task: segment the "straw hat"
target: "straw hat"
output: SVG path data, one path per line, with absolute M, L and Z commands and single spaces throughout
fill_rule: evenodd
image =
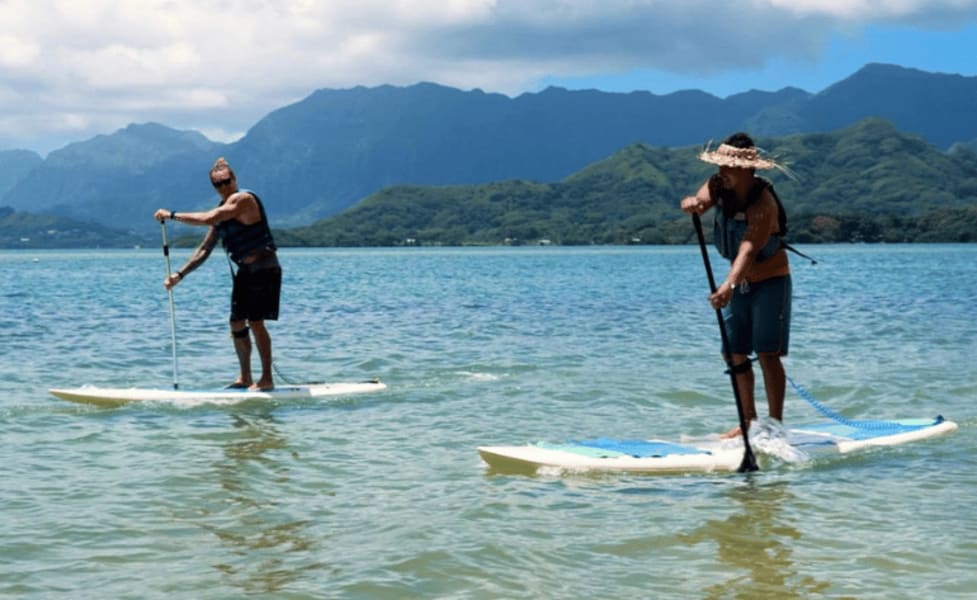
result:
M 779 164 L 768 158 L 761 157 L 759 149 L 755 147 L 739 148 L 726 144 L 722 144 L 712 152 L 708 147 L 699 155 L 699 159 L 705 162 L 720 166 L 743 168 L 765 169 L 782 168 Z

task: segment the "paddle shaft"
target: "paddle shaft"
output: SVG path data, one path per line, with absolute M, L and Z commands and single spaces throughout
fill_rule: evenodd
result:
M 729 350 L 729 341 L 721 311 L 718 307 L 715 311 L 721 336 L 724 359 L 727 365 L 738 413 L 739 423 L 744 445 L 744 453 L 743 460 L 738 470 L 739 472 L 758 471 L 758 466 L 748 438 L 748 427 L 732 362 L 732 356 Z M 711 293 L 715 293 L 717 289 L 711 266 L 699 215 L 693 212 L 692 217 L 694 227 L 696 232 Z
M 176 337 L 174 296 L 172 288 L 167 288 L 168 297 L 171 339 L 173 371 L 173 389 L 178 390 L 178 367 Z M 169 248 L 165 221 L 161 220 L 162 247 L 163 251 L 166 275 L 168 280 L 171 274 L 171 267 L 169 253 Z

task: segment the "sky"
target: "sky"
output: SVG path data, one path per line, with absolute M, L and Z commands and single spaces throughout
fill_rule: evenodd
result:
M 0 150 L 29 149 L 44 155 L 70 144 L 113 132 L 132 123 L 156 122 L 180 130 L 196 129 L 215 141 L 234 141 L 272 110 L 298 101 L 320 88 L 413 84 L 423 81 L 514 96 L 538 92 L 549 86 L 622 92 L 640 90 L 662 95 L 685 89 L 700 89 L 720 97 L 754 89 L 775 91 L 792 85 L 816 94 L 874 61 L 935 72 L 977 76 L 977 0 L 189 0 L 0 0 Z

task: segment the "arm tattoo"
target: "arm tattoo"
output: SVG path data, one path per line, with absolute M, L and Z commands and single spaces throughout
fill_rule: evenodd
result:
M 184 275 L 188 274 L 197 268 L 206 261 L 216 244 L 217 238 L 215 229 L 211 227 L 199 246 L 195 250 L 184 266 L 181 271 Z

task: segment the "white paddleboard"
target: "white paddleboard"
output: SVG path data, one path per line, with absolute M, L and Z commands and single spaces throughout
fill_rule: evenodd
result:
M 116 407 L 135 402 L 155 402 L 181 405 L 212 404 L 232 404 L 252 400 L 282 401 L 374 392 L 386 389 L 387 386 L 378 380 L 362 382 L 302 384 L 278 386 L 268 391 L 253 391 L 245 389 L 185 390 L 133 388 L 105 388 L 90 386 L 68 389 L 50 389 L 49 392 L 56 397 L 69 401 L 90 404 L 103 407 Z
M 545 442 L 518 446 L 486 446 L 477 448 L 482 460 L 497 472 L 534 473 L 541 471 L 604 471 L 651 473 L 723 472 L 736 471 L 743 461 L 743 439 L 722 440 L 712 437 L 702 440 L 674 442 L 659 440 L 617 440 L 604 438 L 554 444 Z M 898 445 L 951 432 L 957 429 L 956 423 L 938 417 L 934 419 L 910 419 L 890 421 L 850 421 L 846 424 L 827 422 L 795 426 L 786 431 L 786 445 L 797 456 L 813 459 L 834 454 L 842 454 L 873 447 Z M 755 453 L 762 453 L 757 444 L 753 444 Z

